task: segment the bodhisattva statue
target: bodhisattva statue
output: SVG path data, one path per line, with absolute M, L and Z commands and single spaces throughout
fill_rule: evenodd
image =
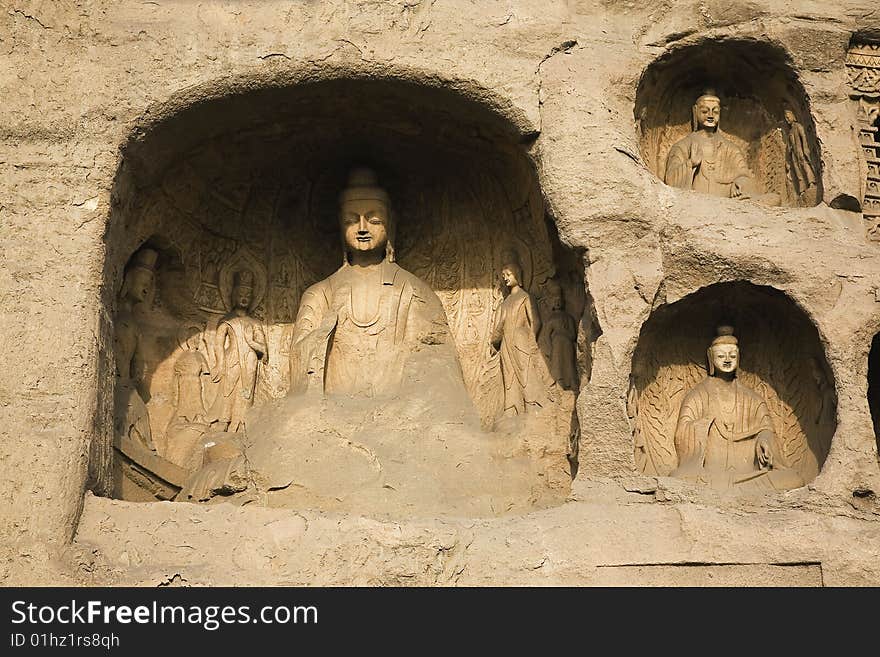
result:
M 803 479 L 785 463 L 766 403 L 759 395 L 738 381 L 736 377 L 739 359 L 739 348 L 731 326 L 721 326 L 707 351 L 709 375 L 686 395 L 681 405 L 674 438 L 679 464 L 672 476 L 719 489 L 739 489 L 761 491 L 781 491 L 805 485 Z
M 295 393 L 307 390 L 371 397 L 394 393 L 400 386 L 407 360 L 425 344 L 451 343 L 444 310 L 438 297 L 426 283 L 395 263 L 394 226 L 387 192 L 378 186 L 375 172 L 361 168 L 351 172 L 347 186 L 341 193 L 339 220 L 344 254 L 342 267 L 329 277 L 308 288 L 302 296 L 295 324 L 291 350 L 291 391 Z M 460 379 L 460 370 L 451 344 L 445 349 Z
M 493 353 L 500 351 L 502 377 L 504 385 L 504 415 L 519 415 L 546 405 L 551 398 L 551 390 L 554 385 L 545 361 L 537 343 L 537 338 L 541 330 L 541 319 L 532 296 L 522 288 L 522 268 L 514 258 L 508 258 L 509 262 L 502 267 L 501 279 L 510 292 L 498 308 L 490 343 Z
M 209 372 L 207 361 L 204 355 L 193 343 L 197 344 L 198 335 L 182 341 L 185 346 L 183 353 L 175 361 L 173 371 L 174 407 L 165 432 L 165 446 L 163 456 L 174 463 L 189 470 L 194 469 L 200 465 L 199 450 L 201 438 L 210 428 L 204 403 L 203 382 Z
M 675 143 L 672 147 L 667 158 L 664 181 L 670 186 L 696 191 L 715 196 L 729 198 L 753 198 L 770 205 L 778 205 L 780 200 L 777 194 L 755 195 L 753 178 L 744 153 L 720 131 L 721 99 L 710 90 L 697 98 L 692 110 L 692 133 Z
M 563 292 L 559 281 L 552 279 L 546 285 L 546 300 L 550 310 L 541 328 L 540 340 L 543 344 L 544 352 L 548 355 L 550 372 L 557 384 L 565 390 L 575 390 L 577 386 L 577 373 L 575 349 L 575 344 L 577 337 L 577 326 L 575 320 L 565 309 Z
M 267 360 L 267 349 L 265 336 L 259 321 L 250 315 L 253 296 L 253 272 L 246 270 L 235 273 L 231 301 L 232 309 L 218 325 L 215 340 L 215 354 L 216 362 L 212 370 L 212 380 L 220 385 L 209 415 L 212 421 L 212 429 L 234 433 L 245 427 L 245 413 L 254 404 L 258 362 Z
M 801 194 L 816 184 L 816 178 L 811 161 L 811 151 L 805 130 L 799 122 L 791 109 L 785 109 L 784 118 L 789 127 L 787 138 L 787 166 L 789 175 L 797 194 Z
M 144 362 L 141 331 L 134 314 L 135 307 L 146 300 L 153 284 L 155 267 L 158 254 L 155 250 L 144 247 L 134 254 L 125 270 L 118 311 L 115 322 L 114 343 L 114 353 L 116 358 L 117 378 L 115 396 L 115 439 L 127 438 L 152 451 L 156 451 L 151 431 L 149 417 L 144 398 L 145 394 L 140 390 L 144 373 Z

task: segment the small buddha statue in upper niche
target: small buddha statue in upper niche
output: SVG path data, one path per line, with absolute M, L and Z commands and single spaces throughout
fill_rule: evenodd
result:
M 752 198 L 768 205 L 779 205 L 780 199 L 778 194 L 757 195 L 752 174 L 748 166 L 745 153 L 720 131 L 721 111 L 721 100 L 713 91 L 709 90 L 698 98 L 692 108 L 692 132 L 673 145 L 667 158 L 664 181 L 670 186 L 692 190 L 719 197 L 734 198 Z
M 797 194 L 801 195 L 816 184 L 816 176 L 811 161 L 812 156 L 809 141 L 803 126 L 799 123 L 795 114 L 792 109 L 785 109 L 784 117 L 788 126 L 787 145 L 787 156 L 786 163 L 789 176 Z
M 541 329 L 541 319 L 534 298 L 522 287 L 523 269 L 516 258 L 508 257 L 501 270 L 501 277 L 509 292 L 497 310 L 491 338 L 491 349 L 500 353 L 501 369 L 504 386 L 504 415 L 518 415 L 546 406 L 553 396 L 554 382 L 537 342 Z
M 250 270 L 242 270 L 235 273 L 231 301 L 232 309 L 219 324 L 217 329 L 215 350 L 217 361 L 212 369 L 212 380 L 220 385 L 216 398 L 209 414 L 216 429 L 234 433 L 244 428 L 246 411 L 253 406 L 259 363 L 267 361 L 267 349 L 265 335 L 260 322 L 250 314 L 253 300 L 254 276 Z

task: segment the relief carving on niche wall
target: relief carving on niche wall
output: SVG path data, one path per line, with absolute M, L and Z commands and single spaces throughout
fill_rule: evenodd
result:
M 880 242 L 880 135 L 880 69 L 880 43 L 852 42 L 847 53 L 846 66 L 850 84 L 850 96 L 857 104 L 859 139 L 867 168 L 862 210 L 869 239 Z
M 407 180 L 417 190 L 395 205 L 373 170 L 350 170 L 340 193 L 331 176 L 305 177 L 299 187 L 290 185 L 287 172 L 253 178 L 231 171 L 229 185 L 211 178 L 210 161 L 221 161 L 215 145 L 189 159 L 167 176 L 141 218 L 153 231 L 147 246 L 160 252 L 156 293 L 140 324 L 145 337 L 149 422 L 159 460 L 121 450 L 127 479 L 116 494 L 133 499 L 209 500 L 223 494 L 273 505 L 384 509 L 389 505 L 438 508 L 451 495 L 450 507 L 482 514 L 497 506 L 526 507 L 565 493 L 572 435 L 577 435 L 574 401 L 580 375 L 578 333 L 586 299 L 576 258 L 557 267 L 537 191 L 529 193 L 527 202 L 511 210 L 505 186 L 485 171 L 470 185 L 455 185 L 436 176 Z M 343 268 L 333 248 L 335 213 L 344 250 Z M 388 502 L 389 490 L 397 490 L 402 502 Z M 529 405 L 532 413 L 513 421 Z
M 634 356 L 628 410 L 633 425 L 636 468 L 642 473 L 677 477 L 716 488 L 761 491 L 783 490 L 803 485 L 817 475 L 827 454 L 836 425 L 834 387 L 815 331 L 791 303 L 738 284 L 719 284 L 693 294 L 646 323 Z M 719 320 L 733 316 L 737 322 L 719 325 Z M 737 299 L 744 304 L 739 309 L 728 303 Z
M 818 150 L 803 90 L 795 81 L 781 53 L 763 44 L 708 43 L 682 48 L 649 66 L 639 85 L 636 108 L 642 154 L 650 169 L 670 186 L 725 198 L 751 199 L 767 205 L 814 206 L 821 200 Z

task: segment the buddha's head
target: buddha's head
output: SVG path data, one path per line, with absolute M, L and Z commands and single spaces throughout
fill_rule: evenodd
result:
M 366 168 L 356 168 L 350 172 L 346 187 L 340 195 L 340 209 L 339 220 L 344 252 L 344 261 L 348 262 L 349 254 L 357 252 L 364 253 L 382 251 L 389 261 L 394 261 L 393 237 L 394 233 L 388 194 L 385 190 L 378 186 L 376 173 Z
M 787 124 L 791 126 L 798 121 L 792 109 L 786 108 L 784 111 L 784 118 Z
M 254 275 L 252 271 L 246 269 L 235 272 L 232 293 L 232 305 L 234 309 L 250 310 L 254 295 Z
M 561 310 L 564 305 L 564 297 L 561 285 L 557 279 L 549 279 L 545 285 L 545 297 L 547 305 L 549 306 L 551 310 Z
M 715 376 L 716 372 L 722 375 L 729 376 L 735 375 L 739 361 L 739 351 L 737 338 L 733 334 L 734 328 L 728 325 L 722 325 L 717 328 L 717 335 L 713 340 L 707 352 L 708 360 L 708 369 L 710 376 Z
M 720 124 L 721 112 L 721 102 L 719 97 L 711 90 L 707 90 L 704 94 L 697 98 L 693 106 L 693 130 L 705 130 L 713 132 L 717 130 Z
M 516 253 L 511 249 L 507 249 L 502 254 L 502 266 L 500 272 L 500 276 L 503 283 L 509 290 L 516 286 L 523 286 L 523 271 Z
M 134 254 L 125 269 L 123 285 L 120 295 L 122 299 L 137 303 L 145 302 L 153 283 L 156 262 L 158 255 L 157 251 L 147 247 L 143 247 Z

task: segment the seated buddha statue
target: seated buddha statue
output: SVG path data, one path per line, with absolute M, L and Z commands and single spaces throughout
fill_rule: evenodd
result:
M 671 186 L 688 190 L 692 190 L 719 197 L 745 199 L 750 198 L 768 205 L 780 205 L 779 195 L 774 193 L 756 194 L 754 180 L 743 151 L 720 130 L 721 114 L 721 100 L 713 91 L 708 90 L 697 98 L 692 109 L 692 132 L 675 143 L 671 148 L 667 157 L 664 181 Z
M 444 376 L 462 377 L 442 303 L 428 284 L 395 263 L 394 228 L 387 191 L 378 186 L 375 172 L 361 168 L 350 173 L 347 187 L 341 192 L 339 222 L 344 249 L 342 266 L 332 275 L 308 288 L 303 294 L 295 323 L 291 352 L 291 389 L 294 394 L 307 390 L 319 390 L 329 395 L 342 394 L 372 397 L 394 394 L 400 388 L 408 363 L 417 352 L 432 352 L 437 365 L 448 369 Z
M 551 488 L 544 463 L 531 456 L 530 447 L 518 434 L 483 432 L 478 414 L 465 385 L 453 336 L 440 300 L 428 284 L 396 263 L 394 217 L 387 192 L 379 186 L 375 172 L 360 168 L 352 171 L 339 197 L 339 224 L 344 252 L 340 269 L 303 292 L 292 333 L 289 359 L 291 384 L 288 396 L 249 407 L 244 431 L 238 434 L 212 434 L 205 446 L 204 463 L 177 499 L 197 501 L 255 502 L 276 507 L 386 515 L 419 514 L 495 515 L 557 503 L 567 488 Z
M 798 473 L 788 467 L 775 432 L 769 410 L 763 398 L 736 379 L 739 362 L 739 345 L 731 327 L 722 325 L 707 351 L 709 375 L 688 392 L 681 405 L 674 437 L 678 466 L 670 475 L 717 489 L 746 489 L 756 491 L 780 491 L 803 486 L 805 482 Z

